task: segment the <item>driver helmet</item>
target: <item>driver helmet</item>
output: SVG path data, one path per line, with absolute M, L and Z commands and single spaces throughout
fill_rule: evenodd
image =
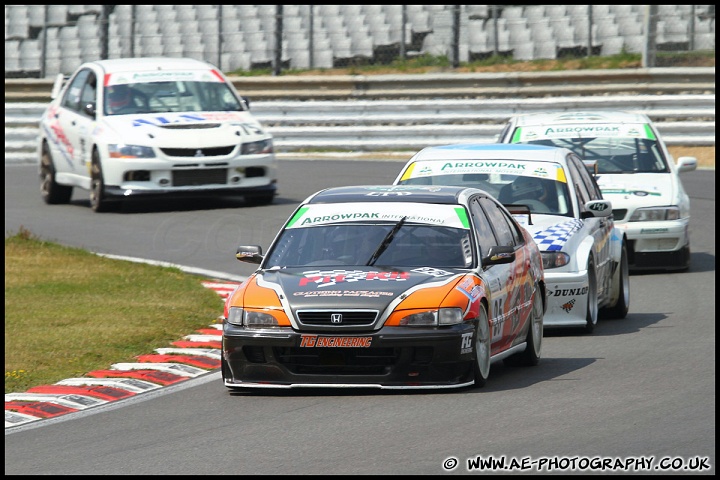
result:
M 110 109 L 114 111 L 126 106 L 130 104 L 131 95 L 130 94 L 130 88 L 126 85 L 122 84 L 120 85 L 116 85 L 109 87 L 108 94 L 108 102 Z
M 543 195 L 544 191 L 543 180 L 531 177 L 520 176 L 512 184 L 512 197 L 515 199 L 538 199 Z

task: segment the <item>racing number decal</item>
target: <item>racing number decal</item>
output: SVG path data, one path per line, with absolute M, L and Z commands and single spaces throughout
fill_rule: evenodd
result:
M 494 342 L 502 336 L 502 331 L 506 316 L 503 311 L 505 302 L 505 298 L 500 298 L 493 301 L 493 312 L 501 312 L 496 315 L 492 322 L 493 323 L 492 332 L 492 337 L 491 341 Z

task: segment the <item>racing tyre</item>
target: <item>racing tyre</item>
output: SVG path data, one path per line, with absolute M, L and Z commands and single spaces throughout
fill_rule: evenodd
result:
M 46 145 L 44 145 L 42 150 L 40 170 L 41 188 L 41 194 L 42 198 L 46 204 L 66 204 L 70 202 L 73 188 L 69 186 L 65 186 L 61 185 L 56 182 L 56 173 L 52 159 Z
M 110 211 L 110 210 L 117 205 L 107 200 L 105 193 L 105 187 L 99 154 L 95 151 L 92 158 L 91 173 L 90 203 L 93 211 L 98 213 Z
M 597 323 L 599 310 L 598 309 L 598 299 L 596 274 L 594 264 L 594 260 L 591 255 L 588 261 L 588 267 L 587 265 L 588 275 L 587 309 L 586 314 L 586 324 L 584 328 L 585 333 L 592 333 L 594 330 Z
M 629 284 L 629 270 L 627 248 L 624 241 L 622 247 L 621 261 L 619 267 L 619 291 L 618 298 L 615 305 L 603 309 L 601 313 L 603 318 L 608 318 L 623 319 L 628 315 L 630 299 Z
M 530 323 L 526 337 L 526 341 L 527 345 L 524 351 L 513 355 L 504 359 L 504 363 L 509 366 L 533 366 L 538 365 L 541 354 L 544 325 L 544 307 L 540 286 L 536 284 L 530 319 Z
M 490 329 L 487 311 L 485 306 L 481 304 L 478 320 L 478 325 L 475 337 L 473 370 L 474 368 L 474 386 L 478 388 L 482 387 L 486 384 L 490 370 L 490 352 L 491 340 Z

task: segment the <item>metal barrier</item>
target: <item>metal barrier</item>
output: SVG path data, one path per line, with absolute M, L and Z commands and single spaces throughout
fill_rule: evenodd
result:
M 579 96 L 635 94 L 715 94 L 715 67 L 653 68 L 585 70 L 543 72 L 406 74 L 374 75 L 307 75 L 230 77 L 238 91 L 254 100 L 297 100 L 377 99 L 492 98 L 532 98 L 552 96 Z M 50 100 L 53 79 L 9 79 L 5 78 L 5 103 L 18 102 L 45 102 Z
M 369 100 L 263 101 L 251 102 L 252 113 L 273 134 L 276 151 L 280 153 L 311 151 L 345 151 L 368 152 L 388 150 L 418 150 L 425 146 L 467 142 L 494 143 L 505 121 L 512 115 L 537 111 L 586 111 L 616 109 L 645 113 L 654 121 L 668 145 L 701 146 L 715 146 L 715 97 L 713 93 L 701 95 L 636 95 L 495 99 Z M 38 161 L 35 154 L 39 119 L 47 103 L 5 103 L 5 137 L 6 163 L 25 163 Z

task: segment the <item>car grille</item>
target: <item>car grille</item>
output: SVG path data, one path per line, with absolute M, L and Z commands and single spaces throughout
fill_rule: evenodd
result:
M 226 156 L 232 153 L 232 152 L 236 147 L 236 145 L 231 145 L 229 146 L 210 147 L 202 148 L 161 148 L 160 150 L 166 155 L 172 157 L 203 157 Z
M 389 348 L 359 348 L 325 349 L 293 347 L 274 347 L 273 352 L 276 359 L 294 374 L 352 375 L 380 375 L 388 373 L 390 367 L 397 363 L 401 355 L 401 349 Z
M 335 326 L 339 327 L 356 326 L 369 326 L 374 324 L 378 314 L 377 310 L 354 310 L 350 311 L 344 310 L 323 310 L 321 311 L 298 311 L 297 314 L 300 323 L 307 326 Z M 340 315 L 340 322 L 333 322 L 333 315 Z
M 172 170 L 172 182 L 174 187 L 189 186 L 197 186 L 218 184 L 223 185 L 227 184 L 227 169 L 194 169 L 190 170 Z
M 627 209 L 614 209 L 613 212 L 613 217 L 615 221 L 622 221 L 625 217 L 627 214 Z

